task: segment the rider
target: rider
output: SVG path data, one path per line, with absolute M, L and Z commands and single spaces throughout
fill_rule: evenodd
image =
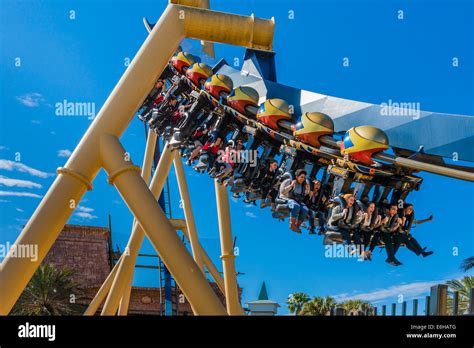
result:
M 278 161 L 274 159 L 270 159 L 266 165 L 264 163 L 264 168 L 260 170 L 257 176 L 254 180 L 251 185 L 257 187 L 259 187 L 261 195 L 261 202 L 260 207 L 263 208 L 266 206 L 266 199 L 268 196 L 275 180 L 278 174 Z
M 362 243 L 364 252 L 363 256 L 370 260 L 371 260 L 372 252 L 371 250 L 365 251 L 368 245 L 369 246 L 372 239 L 375 231 L 381 226 L 382 216 L 378 212 L 376 206 L 374 202 L 368 202 L 367 206 L 365 210 L 362 214 L 360 223 L 359 228 L 356 233 L 359 234 L 359 239 Z
M 158 79 L 155 84 L 153 88 L 145 100 L 142 106 L 146 106 L 142 113 L 138 116 L 140 120 L 147 122 L 151 117 L 151 110 L 158 105 L 162 101 L 164 97 L 162 93 L 165 87 L 164 80 Z
M 308 210 L 304 203 L 305 196 L 309 193 L 309 185 L 306 181 L 306 171 L 302 169 L 298 169 L 295 173 L 296 180 L 287 179 L 281 183 L 279 192 L 281 198 L 288 200 L 288 206 L 291 210 L 290 215 L 290 229 L 297 233 L 301 233 L 300 227 L 306 217 Z
M 400 228 L 394 236 L 394 249 L 395 253 L 396 253 L 401 244 L 404 243 L 408 249 L 415 253 L 417 256 L 421 256 L 426 257 L 434 253 L 432 251 L 425 251 L 426 248 L 422 248 L 416 239 L 410 234 L 412 224 L 421 224 L 432 220 L 433 216 L 432 215 L 426 219 L 422 220 L 415 220 L 414 215 L 413 204 L 406 204 L 404 208 L 399 211 L 400 221 Z
M 353 194 L 348 193 L 343 195 L 340 204 L 338 204 L 333 208 L 330 216 L 328 222 L 328 230 L 338 232 L 340 232 L 342 237 L 347 244 L 351 244 L 351 222 L 354 215 L 354 208 L 355 198 Z
M 382 219 L 380 228 L 378 233 L 375 233 L 371 241 L 370 252 L 372 252 L 380 240 L 380 239 L 384 242 L 387 256 L 386 262 L 394 266 L 402 265 L 402 263 L 395 258 L 394 244 L 393 237 L 395 233 L 398 229 L 400 225 L 399 216 L 398 218 L 397 212 L 398 208 L 396 204 L 390 204 L 388 211 Z
M 315 234 L 315 226 L 314 221 L 316 217 L 318 218 L 319 230 L 319 235 L 323 234 L 324 230 L 324 224 L 325 220 L 324 213 L 326 206 L 325 204 L 328 200 L 328 196 L 326 190 L 323 188 L 320 180 L 312 180 L 312 188 L 307 197 L 305 202 L 309 210 L 309 216 L 310 234 Z

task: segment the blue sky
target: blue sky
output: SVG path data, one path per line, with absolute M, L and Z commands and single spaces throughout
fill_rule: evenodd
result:
M 145 15 L 154 23 L 166 5 L 166 1 L 6 1 L 0 6 L 1 46 L 0 161 L 0 243 L 13 242 L 54 179 L 55 168 L 63 165 L 91 122 L 87 117 L 57 117 L 54 104 L 64 101 L 95 103 L 97 112 L 126 68 L 124 61 L 134 56 L 147 34 L 141 21 Z M 274 16 L 276 21 L 274 47 L 278 82 L 320 93 L 373 103 L 381 103 L 390 100 L 420 102 L 422 110 L 474 115 L 473 4 L 469 1 L 264 1 L 252 2 L 252 8 L 244 1 L 212 1 L 212 9 L 267 18 Z M 246 274 L 239 276 L 244 301 L 256 299 L 262 281 L 266 281 L 269 296 L 283 305 L 289 293 L 301 290 L 311 295 L 333 295 L 341 299 L 356 296 L 372 300 L 377 305 L 395 303 L 401 293 L 405 299 L 425 296 L 431 284 L 460 276 L 459 263 L 474 252 L 473 184 L 428 174 L 422 174 L 424 182 L 420 191 L 411 194 L 409 201 L 415 204 L 418 218 L 434 213 L 435 221 L 416 228 L 413 232 L 422 245 L 436 251 L 433 256 L 422 260 L 403 248 L 398 255 L 404 266 L 395 268 L 385 263 L 384 252 L 374 254 L 374 261 L 361 263 L 351 259 L 326 259 L 320 237 L 293 234 L 284 223 L 271 219 L 270 211 L 231 202 L 233 230 L 240 251 L 236 261 L 238 271 Z M 107 225 L 107 214 L 112 214 L 114 243 L 123 249 L 128 239 L 132 217 L 113 188 L 107 184 L 102 171 L 94 182 L 94 191 L 88 193 L 69 223 Z M 188 171 L 188 181 L 201 242 L 220 269 L 218 232 L 212 180 Z M 140 165 L 145 143 L 143 125 L 135 118 L 121 140 L 135 162 Z M 216 57 L 232 61 L 243 56 L 243 48 L 216 45 Z M 134 284 L 144 286 L 157 286 L 158 274 L 149 270 L 137 270 Z M 182 217 L 174 178 L 170 183 L 174 217 Z M 182 46 L 199 55 L 199 44 L 187 40 Z M 350 68 L 342 68 L 342 57 L 350 58 Z M 459 58 L 459 68 L 452 68 L 452 57 Z M 142 251 L 151 252 L 153 248 L 146 241 Z M 404 20 L 397 19 L 399 9 L 404 11 Z M 75 11 L 75 20 L 70 19 L 70 10 Z M 294 19 L 289 19 L 289 11 L 293 11 Z

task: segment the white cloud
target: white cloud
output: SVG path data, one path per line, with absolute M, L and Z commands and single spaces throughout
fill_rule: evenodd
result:
M 351 299 L 358 299 L 367 301 L 372 302 L 376 302 L 384 300 L 390 298 L 396 298 L 400 295 L 403 295 L 404 298 L 416 297 L 429 292 L 431 286 L 438 284 L 444 284 L 448 280 L 454 278 L 449 278 L 444 280 L 426 281 L 415 282 L 406 284 L 401 284 L 392 286 L 385 289 L 378 289 L 374 291 L 365 293 L 351 294 L 344 293 L 333 296 L 336 301 L 343 301 Z
M 79 206 L 76 208 L 76 212 L 73 214 L 76 216 L 83 219 L 89 219 L 87 220 L 95 219 L 98 217 L 94 215 L 91 213 L 95 210 L 92 208 L 83 206 Z
M 43 96 L 39 93 L 33 92 L 35 93 L 28 93 L 24 95 L 17 97 L 18 101 L 25 106 L 30 107 L 38 107 L 45 100 Z
M 28 192 L 7 191 L 0 191 L 0 196 L 10 196 L 25 197 L 40 198 L 43 196 L 40 196 L 40 195 Z
M 94 209 L 92 208 L 82 206 L 78 206 L 76 209 L 76 211 L 89 213 L 94 211 Z
M 42 185 L 28 180 L 14 179 L 5 177 L 0 175 L 0 185 L 11 187 L 33 188 L 42 188 Z
M 0 151 L 3 150 L 9 150 L 9 148 L 5 146 L 0 145 Z
M 24 210 L 20 208 L 16 208 L 16 211 L 20 212 L 24 212 Z
M 33 176 L 39 177 L 42 178 L 46 178 L 52 176 L 54 176 L 54 174 L 41 171 L 28 166 L 20 162 L 11 161 L 11 160 L 0 159 L 0 170 L 5 170 L 9 171 L 18 170 L 16 171 L 27 173 Z
M 68 157 L 73 153 L 68 149 L 62 149 L 58 151 L 58 157 Z
M 89 213 L 80 212 L 76 212 L 78 213 L 75 213 L 75 216 L 86 219 L 94 219 L 98 217 Z
M 244 214 L 248 217 L 253 218 L 257 218 L 257 216 L 252 212 L 247 212 Z

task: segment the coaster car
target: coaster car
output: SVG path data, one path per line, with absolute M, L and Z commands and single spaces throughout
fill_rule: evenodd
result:
M 260 106 L 256 116 L 257 120 L 268 127 L 275 131 L 281 130 L 283 131 L 290 130 L 294 122 L 292 117 L 288 103 L 284 100 L 275 98 L 276 99 L 268 99 L 263 103 Z
M 233 81 L 227 76 L 223 74 L 215 74 L 208 78 L 204 85 L 205 90 L 215 98 L 215 99 L 220 100 L 220 97 L 224 97 L 228 96 L 231 92 L 233 87 Z
M 176 69 L 177 72 L 181 74 L 185 74 L 189 67 L 194 64 L 196 63 L 195 60 L 194 56 L 187 52 L 180 51 L 176 55 L 172 57 L 171 62 L 172 66 Z
M 254 89 L 250 87 L 245 86 L 241 86 L 232 90 L 232 91 L 227 98 L 227 104 L 233 109 L 245 116 L 248 116 L 254 119 L 258 109 L 258 103 L 259 97 L 258 92 Z
M 388 136 L 381 130 L 372 126 L 356 126 L 358 127 L 353 127 L 347 131 L 341 143 L 341 155 L 348 155 L 350 159 L 367 165 L 371 165 L 375 163 L 372 159 L 373 154 L 380 152 L 389 148 Z
M 194 63 L 188 68 L 186 72 L 186 76 L 196 87 L 201 88 L 204 84 L 207 79 L 212 75 L 212 69 L 207 65 L 203 63 Z
M 305 112 L 298 121 L 293 128 L 293 134 L 296 139 L 313 146 L 319 148 L 320 146 L 319 138 L 324 135 L 332 135 L 334 132 L 334 124 L 332 119 L 327 115 L 323 113 L 317 112 Z

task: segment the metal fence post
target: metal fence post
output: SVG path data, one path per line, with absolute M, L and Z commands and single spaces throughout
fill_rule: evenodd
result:
M 469 310 L 468 312 L 469 314 L 473 314 L 474 312 L 474 288 L 471 288 L 469 292 Z
M 457 314 L 458 316 L 459 300 L 459 293 L 458 291 L 454 291 L 453 296 L 453 310 L 452 315 L 456 316 Z
M 418 314 L 418 299 L 414 299 L 413 302 L 413 316 L 417 316 Z
M 447 300 L 448 286 L 444 284 L 439 284 L 431 287 L 430 292 L 430 298 L 429 315 L 433 316 L 446 315 L 447 313 Z

